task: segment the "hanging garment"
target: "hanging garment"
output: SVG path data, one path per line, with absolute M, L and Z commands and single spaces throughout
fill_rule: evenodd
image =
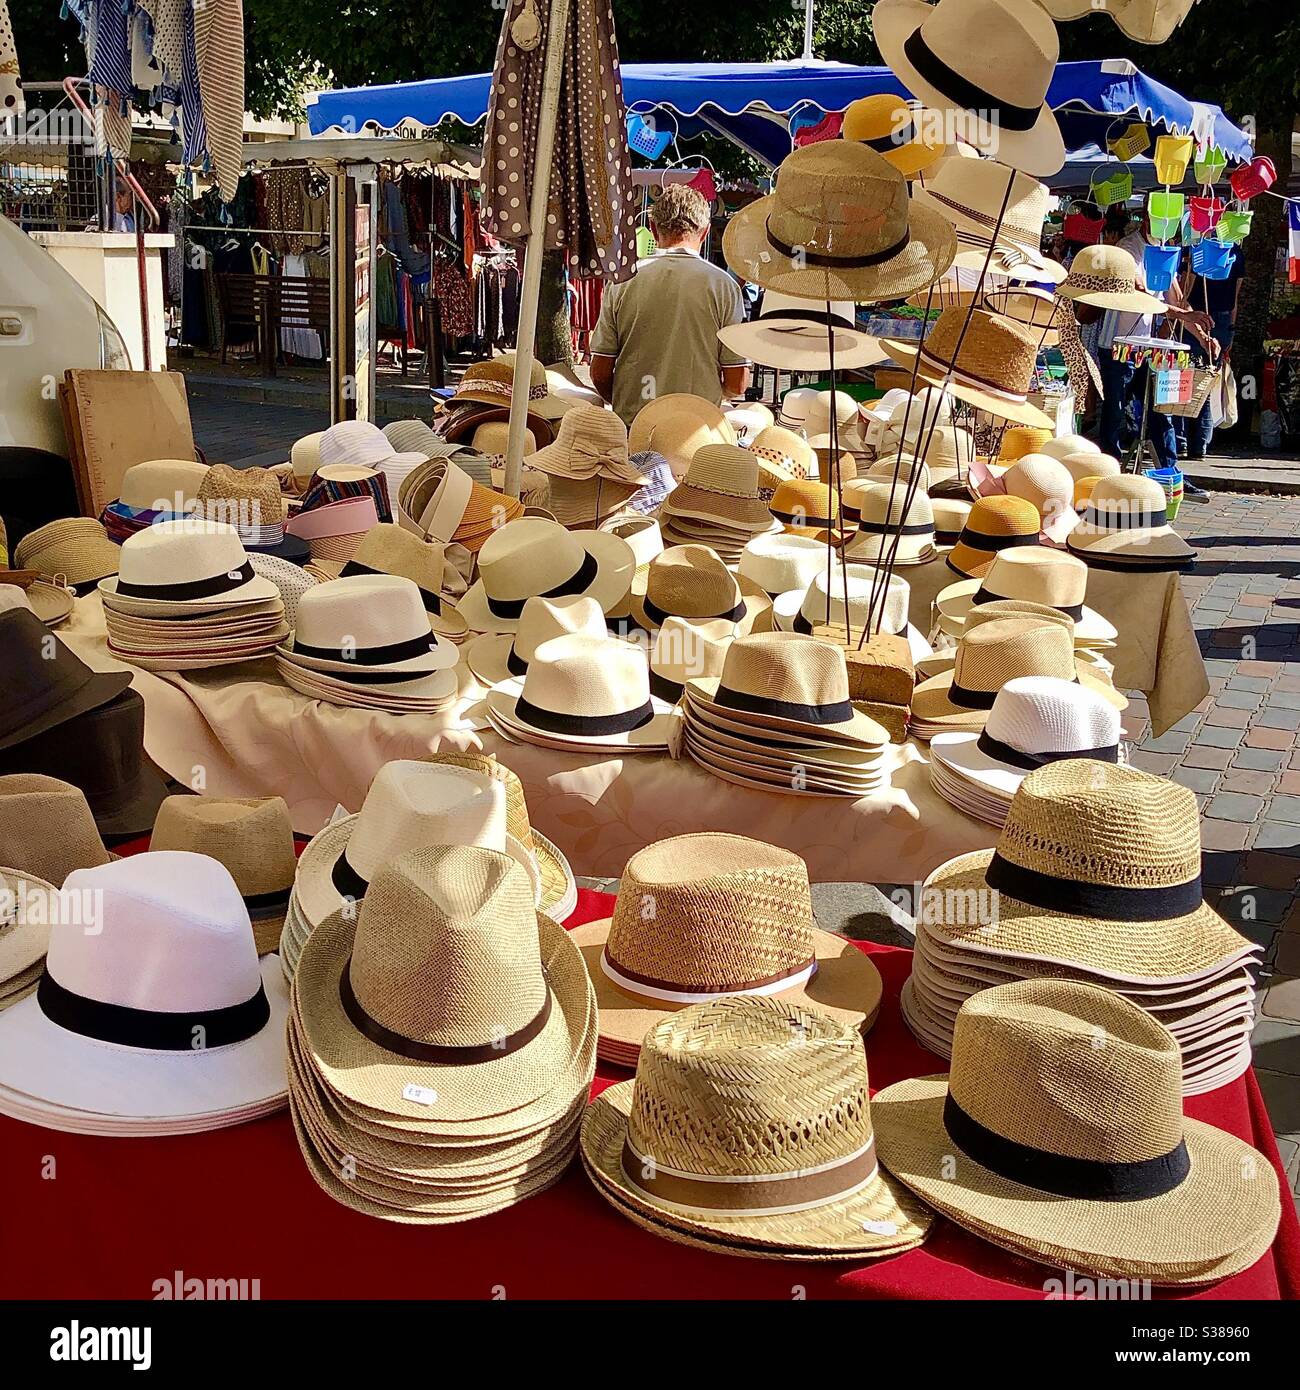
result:
M 287 313 L 282 317 L 281 344 L 283 351 L 298 357 L 311 360 L 320 360 L 324 354 L 319 332 L 307 326 L 308 320 L 304 317 Z M 304 258 L 301 254 L 290 254 L 283 259 L 282 275 L 284 279 L 307 279 L 307 273 Z
M 194 10 L 197 65 L 203 116 L 206 127 L 213 176 L 224 200 L 229 201 L 234 197 L 242 169 L 242 130 L 245 105 L 243 0 L 204 0 Z
M 187 5 L 182 11 L 182 54 L 180 119 L 184 164 L 206 167 L 208 139 L 200 89 L 193 12 Z
M 266 171 L 261 182 L 265 199 L 267 221 L 263 224 L 271 229 L 274 245 L 277 251 L 298 254 L 304 249 L 305 239 L 299 230 L 304 226 L 306 201 L 303 175 L 301 171 L 293 169 L 274 168 Z
M 468 337 L 475 331 L 475 304 L 470 285 L 460 265 L 440 258 L 433 265 L 433 281 L 435 296 L 440 306 L 442 333 L 449 338 Z

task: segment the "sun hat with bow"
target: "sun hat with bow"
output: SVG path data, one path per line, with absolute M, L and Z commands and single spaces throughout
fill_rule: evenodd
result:
M 1165 494 L 1158 482 L 1146 477 L 1126 474 L 1101 478 L 1094 487 L 1078 523 L 1067 541 L 1068 548 L 1091 566 L 1101 568 L 1163 570 L 1183 568 L 1194 560 L 1197 552 L 1168 525 Z
M 927 171 L 943 153 L 944 146 L 941 140 L 936 142 L 933 132 L 926 129 L 925 113 L 916 109 L 915 105 L 892 93 L 879 93 L 852 101 L 845 110 L 840 134 L 844 140 L 865 144 L 880 154 L 910 180 L 923 171 Z
M 751 582 L 771 598 L 791 590 L 807 586 L 816 572 L 826 566 L 826 543 L 807 537 L 782 531 L 761 534 L 753 538 L 742 551 L 737 570 L 739 578 Z
M 0 844 L 7 869 L 48 881 L 58 888 L 72 871 L 108 863 L 110 856 L 102 841 L 84 793 L 78 787 L 52 776 L 22 772 L 0 775 Z
M 13 548 L 14 565 L 20 569 L 32 569 L 49 578 L 59 577 L 79 596 L 95 590 L 100 580 L 118 572 L 122 548 L 110 540 L 102 523 L 90 517 L 69 517 L 55 520 L 26 534 Z
M 491 686 L 526 674 L 529 662 L 541 644 L 554 638 L 579 633 L 595 637 L 607 636 L 606 619 L 599 603 L 589 596 L 569 596 L 550 598 L 535 596 L 525 602 L 517 631 L 513 633 L 492 633 L 479 635 L 468 646 L 465 659 L 476 679 L 483 685 Z
M 947 565 L 961 578 L 981 577 L 996 554 L 1010 548 L 1037 544 L 1041 520 L 1035 507 L 1023 498 L 996 495 L 977 499 L 972 505 L 958 541 L 946 558 Z
M 769 621 L 771 601 L 757 585 L 732 573 L 715 552 L 703 544 L 667 547 L 647 568 L 642 589 L 635 585 L 629 614 L 637 627 L 653 632 L 670 614 L 696 623 L 723 620 L 735 624 L 738 634 L 748 633 L 760 620 Z
M 1166 308 L 1164 301 L 1139 288 L 1137 281 L 1137 265 L 1131 254 L 1122 247 L 1102 244 L 1081 247 L 1075 257 L 1066 280 L 1057 287 L 1056 293 L 1061 297 L 1104 309 L 1111 309 L 1142 315 L 1164 315 Z
M 826 371 L 833 361 L 837 369 L 866 368 L 887 359 L 876 339 L 857 328 L 855 304 L 845 301 L 820 304 L 769 290 L 765 293 L 761 309 L 754 320 L 719 328 L 717 338 L 734 352 L 761 365 L 796 371 Z
M 529 456 L 529 466 L 555 477 L 585 481 L 596 477 L 636 489 L 647 481 L 628 463 L 627 426 L 613 411 L 589 405 L 576 404 L 560 420 L 555 442 Z
M 879 154 L 864 145 L 838 140 L 809 144 L 791 152 L 777 169 L 774 192 L 752 202 L 730 219 L 722 242 L 728 266 L 742 277 L 771 290 L 815 300 L 865 302 L 901 298 L 932 283 L 949 266 L 956 251 L 956 237 L 945 218 L 909 202 L 905 177 Z

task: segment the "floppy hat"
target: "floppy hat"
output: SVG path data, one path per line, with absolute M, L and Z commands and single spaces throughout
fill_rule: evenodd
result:
M 670 614 L 654 634 L 649 655 L 649 678 L 651 694 L 668 703 L 675 704 L 681 699 L 686 681 L 696 677 L 721 675 L 726 650 L 737 634 L 735 625 L 724 620 L 693 622 Z
M 760 534 L 747 543 L 740 556 L 737 572 L 740 579 L 748 581 L 772 598 L 787 591 L 806 587 L 816 572 L 826 566 L 826 543 L 805 536 L 781 531 Z
M 845 559 L 873 562 L 894 551 L 896 564 L 909 565 L 924 563 L 934 555 L 934 528 L 932 507 L 928 494 L 918 486 L 908 502 L 906 484 L 900 480 L 896 486 L 888 482 L 872 482 L 853 488 L 853 503 L 858 512 L 857 531 L 848 541 L 844 549 Z
M 471 642 L 466 652 L 466 661 L 475 677 L 483 685 L 491 686 L 525 674 L 535 651 L 542 643 L 557 637 L 579 633 L 595 637 L 607 636 L 606 619 L 600 605 L 594 598 L 583 596 L 548 598 L 533 596 L 525 602 L 518 628 L 514 633 L 482 634 Z
M 674 717 L 671 706 L 651 695 L 647 656 L 640 648 L 608 636 L 594 637 L 579 634 L 552 639 L 534 652 L 525 677 L 504 683 L 489 691 L 484 704 L 515 736 L 529 742 L 536 736 L 558 746 L 640 749 L 666 749 Z
M 1195 559 L 1196 552 L 1168 525 L 1165 494 L 1159 484 L 1146 476 L 1123 475 L 1101 478 L 1093 489 L 1079 523 L 1066 542 L 1070 550 L 1091 566 L 1130 569 L 1161 570 L 1182 568 Z
M 958 1012 L 950 1075 L 906 1080 L 880 1090 L 873 1101 L 881 1159 L 893 1175 L 955 1223 L 1027 1258 L 1111 1277 L 1142 1277 L 1158 1284 L 1195 1284 L 1249 1267 L 1271 1245 L 1279 1219 L 1278 1187 L 1272 1165 L 1243 1140 L 1183 1115 L 1179 1047 L 1173 1036 L 1135 1005 L 1112 992 L 1074 981 L 1033 980 L 1001 985 L 972 997 Z
M 687 1007 L 656 1024 L 644 1037 L 635 1079 L 608 1087 L 587 1107 L 580 1136 L 584 1166 L 601 1195 L 631 1220 L 671 1240 L 749 1256 L 859 1260 L 912 1248 L 925 1238 L 930 1219 L 923 1206 L 900 1194 L 875 1159 L 866 1057 L 855 1027 L 820 1011 L 777 999 L 726 998 Z
M 462 447 L 438 435 L 427 422 L 416 418 L 391 422 L 383 427 L 382 431 L 392 448 L 399 454 L 420 454 L 426 459 L 454 456 L 464 451 Z
M 592 596 L 607 613 L 625 599 L 637 565 L 630 544 L 612 532 L 591 530 L 570 531 L 552 521 L 539 518 L 519 518 L 497 528 L 479 551 L 478 578 L 457 605 L 472 632 L 511 632 L 517 629 L 525 602 L 530 597 Z
M 1081 247 L 1072 263 L 1068 277 L 1055 291 L 1060 297 L 1105 309 L 1111 309 L 1143 315 L 1163 315 L 1166 309 L 1164 301 L 1138 288 L 1136 262 L 1131 254 L 1122 247 L 1102 244 Z
M 932 112 L 958 118 L 957 136 L 984 154 L 1030 174 L 1051 175 L 1061 170 L 1066 158 L 1060 130 L 1046 97 L 1060 51 L 1055 24 L 1033 0 L 941 0 L 934 6 L 919 0 L 881 0 L 879 13 L 873 15 L 873 30 L 883 59 L 903 83 Z
M 753 362 L 793 371 L 825 371 L 830 367 L 832 341 L 836 368 L 845 370 L 868 367 L 887 359 L 877 340 L 856 327 L 856 305 L 847 301 L 820 304 L 769 290 L 765 293 L 759 315 L 751 321 L 719 328 L 717 337 L 726 347 Z
M 758 432 L 748 449 L 759 460 L 758 467 L 760 488 L 774 490 L 780 482 L 800 478 L 816 478 L 819 472 L 817 455 L 808 441 L 787 427 L 780 425 L 771 425 Z
M 968 312 L 961 309 L 945 309 L 922 344 L 889 340 L 885 344 L 892 357 L 908 365 L 915 363 L 920 377 L 945 384 L 955 396 L 997 417 L 1039 426 L 1050 426 L 1049 416 L 1026 400 L 1037 355 L 1037 340 L 1032 331 L 1008 319 L 977 309 Z
M 439 636 L 457 642 L 467 634 L 467 627 L 451 600 L 444 595 L 445 563 L 445 544 L 424 540 L 395 523 L 381 523 L 372 528 L 363 538 L 354 556 L 339 567 L 338 578 L 359 575 L 387 575 L 407 578 L 415 584 L 428 615 L 431 629 Z
M 628 461 L 628 429 L 619 416 L 610 410 L 577 402 L 560 420 L 555 441 L 529 456 L 529 466 L 553 477 L 586 480 L 598 477 L 609 482 L 640 488 L 647 481 Z
M 514 353 L 509 353 L 468 365 L 452 397 L 454 402 L 468 401 L 509 408 L 511 403 L 515 365 Z M 528 397 L 529 411 L 547 419 L 558 419 L 569 409 L 584 402 L 575 396 L 550 393 L 547 373 L 540 363 L 532 361 Z
M 1041 520 L 1036 509 L 1025 499 L 1003 495 L 978 498 L 973 504 L 957 543 L 945 558 L 948 566 L 962 578 L 981 577 L 995 555 L 1011 548 L 1037 544 Z
M 866 145 L 837 140 L 806 145 L 791 152 L 777 170 L 774 192 L 752 202 L 729 220 L 722 243 L 727 265 L 739 275 L 770 290 L 816 300 L 863 302 L 901 298 L 932 283 L 950 264 L 956 249 L 956 237 L 947 221 L 927 209 L 910 204 L 903 174 Z
M 716 404 L 689 393 L 669 393 L 652 399 L 639 411 L 629 427 L 628 447 L 631 456 L 652 450 L 668 460 L 674 473 L 680 476 L 686 469 L 695 452 L 706 444 L 715 443 L 736 444 L 736 433 L 725 414 Z
M 1079 521 L 1073 506 L 1074 478 L 1062 462 L 1046 455 L 1030 453 L 1020 458 L 1002 474 L 1001 480 L 1007 494 L 1024 498 L 1032 504 L 1040 515 L 1042 534 L 1058 542 L 1064 539 Z
M 711 444 L 699 448 L 692 458 L 686 475 L 665 501 L 664 511 L 669 516 L 719 522 L 727 526 L 752 531 L 768 529 L 772 523 L 770 511 L 758 496 L 758 465 L 753 453 L 737 445 Z
M 853 101 L 845 110 L 840 134 L 843 139 L 868 145 L 909 179 L 930 167 L 943 153 L 943 143 L 935 143 L 925 127 L 924 114 L 902 98 L 892 93 L 880 93 Z M 918 130 L 917 116 L 923 117 Z
M 59 518 L 28 533 L 14 545 L 13 562 L 20 569 L 33 569 L 48 577 L 59 577 L 80 596 L 93 590 L 101 579 L 117 573 L 120 561 L 120 547 L 110 540 L 101 521 L 86 517 Z
M 282 1038 L 288 998 L 278 962 L 259 962 L 244 904 L 227 870 L 204 854 L 151 852 L 71 873 L 63 886 L 51 930 L 46 967 L 35 995 L 0 1014 L 0 1109 L 8 1113 L 30 1102 L 51 1111 L 41 1122 L 52 1129 L 72 1124 L 132 1124 L 144 1133 L 153 1125 L 174 1133 L 238 1122 L 251 1110 L 278 1109 L 286 1097 Z M 87 931 L 79 902 L 96 903 L 95 931 Z
M 758 621 L 771 613 L 771 600 L 758 586 L 731 573 L 718 555 L 705 545 L 685 545 L 666 548 L 646 569 L 643 592 L 633 591 L 630 612 L 631 620 L 640 628 L 653 632 L 670 614 L 695 622 L 724 620 L 735 625 L 738 635 L 751 631 Z
M 5 678 L 0 685 L 0 750 L 7 750 L 117 697 L 131 682 L 130 672 L 94 672 L 46 629 L 34 614 L 20 607 L 0 612 L 0 651 L 4 652 Z
M 52 776 L 21 772 L 0 776 L 0 841 L 8 869 L 61 886 L 69 873 L 109 862 L 109 855 L 102 842 L 83 792 L 77 787 Z
M 120 573 L 101 580 L 98 587 L 102 594 L 143 604 L 164 604 L 200 610 L 278 599 L 278 591 L 270 581 L 255 575 L 237 531 L 230 525 L 194 518 L 159 523 L 131 537 L 121 547 Z
M 622 511 L 641 490 L 645 483 L 618 482 L 598 473 L 587 479 L 576 479 L 561 475 L 545 476 L 549 487 L 544 509 L 556 520 L 570 529 L 594 527 Z
M 838 533 L 841 525 L 839 493 L 830 483 L 811 480 L 792 480 L 779 484 L 768 504 L 772 516 L 787 533 L 815 538 L 829 531 Z
M 318 462 L 314 472 L 318 472 L 321 467 L 340 464 L 375 467 L 378 461 L 396 451 L 381 429 L 370 421 L 346 420 L 335 423 L 322 432 L 316 448 Z

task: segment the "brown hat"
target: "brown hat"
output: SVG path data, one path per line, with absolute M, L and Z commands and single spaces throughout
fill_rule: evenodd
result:
M 721 523 L 726 526 L 756 532 L 768 529 L 772 524 L 771 512 L 758 496 L 758 462 L 752 452 L 736 445 L 710 444 L 696 450 L 684 479 L 669 495 L 663 506 L 665 515 Z
M 53 777 L 27 773 L 0 776 L 0 845 L 7 868 L 44 879 L 59 887 L 71 871 L 109 863 L 110 856 L 97 829 L 84 793 L 79 788 Z
M 649 564 L 644 576 L 644 588 L 639 581 L 634 582 L 630 614 L 637 626 L 650 632 L 660 627 L 669 615 L 695 622 L 707 622 L 720 619 L 736 624 L 739 635 L 751 631 L 760 615 L 771 615 L 771 600 L 753 582 L 735 577 L 715 552 L 702 544 L 668 547 Z

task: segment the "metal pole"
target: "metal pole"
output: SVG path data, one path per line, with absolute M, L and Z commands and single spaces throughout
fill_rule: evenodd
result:
M 802 56 L 806 60 L 810 60 L 814 57 L 813 46 L 814 0 L 805 0 L 804 47 Z
M 529 235 L 525 247 L 504 480 L 504 493 L 517 498 L 520 493 L 522 464 L 541 279 L 546 221 L 560 93 L 564 69 L 570 0 L 551 0 L 546 33 L 545 65 L 529 203 Z

